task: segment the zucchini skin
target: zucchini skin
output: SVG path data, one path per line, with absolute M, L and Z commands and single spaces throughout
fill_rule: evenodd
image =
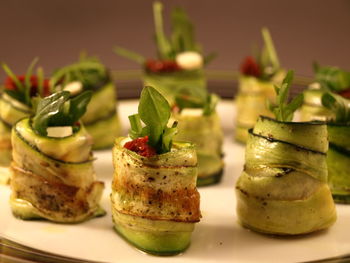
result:
M 170 73 L 158 73 L 160 74 L 154 73 L 144 72 L 143 76 L 144 86 L 152 86 L 166 98 L 171 106 L 174 105 L 175 100 L 175 96 L 178 92 L 180 90 L 186 87 L 196 86 L 197 87 L 202 87 L 204 90 L 206 87 L 206 78 L 203 70 L 196 70 L 190 71 L 182 70 L 182 71 Z
M 125 137 L 117 138 L 113 149 L 114 179 L 113 177 L 111 198 L 112 204 L 112 213 L 116 231 L 131 243 L 140 249 L 152 254 L 163 255 L 171 255 L 181 253 L 189 246 L 191 234 L 194 228 L 194 223 L 198 222 L 201 216 L 199 208 L 199 194 L 196 188 L 197 170 L 197 160 L 194 145 L 187 143 L 174 143 L 171 152 L 148 158 L 140 156 L 122 146 Z
M 350 204 L 350 179 L 349 181 L 350 173 L 350 125 L 341 125 L 329 123 L 327 124 L 328 129 L 330 145 L 329 150 L 327 154 L 328 176 L 328 182 L 330 186 L 334 199 L 336 203 L 341 203 Z
M 198 169 L 197 186 L 202 186 L 214 184 L 220 182 L 222 176 L 224 164 L 222 159 L 223 153 L 222 154 L 223 134 L 221 127 L 219 117 L 216 112 L 208 116 L 184 116 L 180 114 L 174 114 L 174 119 L 178 121 L 178 134 L 174 137 L 179 141 L 188 141 L 194 144 L 196 147 L 198 162 Z
M 23 119 L 16 124 L 12 130 L 13 158 L 11 165 L 12 176 L 11 179 L 11 206 L 14 215 L 23 219 L 41 218 L 60 223 L 77 223 L 88 219 L 95 216 L 97 211 L 100 209 L 99 204 L 105 184 L 96 180 L 91 157 L 85 161 L 81 162 L 67 162 L 55 159 L 43 153 L 34 145 L 25 140 L 21 133 L 23 130 L 23 125 L 29 125 L 29 119 Z M 75 137 L 57 138 L 52 139 L 52 143 L 58 146 L 62 142 L 76 138 L 80 138 L 79 134 Z M 18 200 L 22 200 L 26 205 L 18 206 Z M 82 127 L 77 133 L 83 134 L 84 131 Z M 51 140 L 44 136 L 43 140 Z
M 236 106 L 237 110 L 236 121 L 236 127 L 239 127 L 235 133 L 235 140 L 242 143 L 246 143 L 248 137 L 248 133 L 247 131 L 251 128 L 253 128 L 259 115 L 263 115 L 272 117 L 272 113 L 266 108 L 266 100 L 274 101 L 275 95 L 273 86 L 273 82 L 262 81 L 254 77 L 250 76 L 245 76 L 241 75 L 239 78 L 239 91 L 235 99 Z
M 116 96 L 116 90 L 115 86 L 113 82 L 109 82 L 96 91 L 94 91 L 93 95 L 85 113 L 81 120 L 89 133 L 93 138 L 94 142 L 93 146 L 93 150 L 98 150 L 112 147 L 116 136 L 120 135 L 121 130 L 121 126 L 116 108 L 117 107 Z
M 327 133 L 325 124 L 305 123 L 284 123 L 260 117 L 254 130 L 250 130 L 246 150 L 244 170 L 236 183 L 237 211 L 238 220 L 244 226 L 258 232 L 280 235 L 296 235 L 309 233 L 327 228 L 336 221 L 336 210 L 327 181 L 326 153 L 314 150 L 319 149 L 327 150 Z M 296 140 L 303 137 L 302 130 L 304 124 L 305 136 L 323 136 L 316 145 L 306 140 Z M 265 138 L 264 134 L 271 134 Z M 270 122 L 275 122 L 272 126 Z M 293 144 L 298 141 L 298 145 Z

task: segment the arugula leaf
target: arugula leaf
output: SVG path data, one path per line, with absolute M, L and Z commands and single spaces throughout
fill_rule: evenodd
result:
M 275 70 L 279 69 L 280 65 L 276 50 L 275 49 L 274 44 L 268 29 L 265 27 L 263 27 L 262 30 L 262 34 L 264 41 L 265 46 L 264 47 L 266 50 L 267 55 L 272 66 L 274 70 Z
M 134 52 L 121 47 L 116 46 L 116 47 L 113 48 L 113 52 L 116 53 L 116 54 L 134 61 L 139 64 L 143 65 L 145 63 L 146 59 L 145 57 Z
M 30 95 L 32 83 L 31 85 L 31 78 L 33 70 L 33 69 L 38 61 L 38 57 L 37 57 L 33 59 L 33 60 L 29 66 L 25 75 L 25 77 L 24 81 L 25 85 L 24 96 L 25 104 L 30 105 L 31 103 L 31 99 Z
M 275 91 L 277 95 L 276 100 L 276 104 L 274 105 L 267 101 L 268 107 L 272 113 L 274 113 L 276 120 L 283 122 L 287 122 L 292 121 L 294 113 L 303 103 L 303 94 L 301 93 L 296 97 L 288 104 L 288 94 L 293 78 L 294 73 L 291 69 L 287 74 L 280 86 L 275 86 Z
M 337 123 L 343 124 L 350 124 L 350 100 L 346 99 L 341 96 L 327 92 L 323 94 L 322 99 L 322 105 L 331 111 L 335 114 L 335 118 L 333 121 Z
M 42 98 L 44 95 L 44 72 L 42 67 L 38 67 L 37 70 L 37 75 L 38 89 L 38 93 Z
M 172 140 L 173 136 L 177 133 L 176 123 L 171 127 L 167 127 L 171 112 L 169 104 L 165 98 L 155 89 L 147 85 L 142 91 L 138 108 L 138 114 L 135 114 L 128 117 L 131 125 L 131 129 L 129 132 L 129 136 L 133 139 L 145 136 L 148 136 L 148 144 L 156 149 L 157 153 L 164 153 L 171 150 Z M 146 126 L 142 127 L 141 119 Z
M 20 91 L 23 91 L 24 90 L 24 86 L 22 82 L 17 78 L 16 74 L 14 74 L 12 70 L 4 63 L 2 63 L 2 67 L 6 74 L 12 79 L 16 86 Z
M 315 80 L 321 84 L 321 87 L 329 91 L 333 91 L 336 92 L 344 90 L 350 88 L 350 72 L 348 72 L 337 67 L 325 67 L 320 66 L 316 63 L 314 63 L 315 76 Z
M 32 119 L 32 126 L 35 131 L 39 134 L 43 136 L 47 136 L 47 128 L 53 126 L 73 126 L 82 116 L 85 112 L 88 104 L 91 99 L 92 91 L 86 91 L 80 94 L 76 97 L 70 100 L 70 92 L 66 91 L 61 91 L 39 100 L 34 117 Z
M 163 23 L 162 11 L 163 7 L 162 3 L 158 1 L 155 1 L 153 5 L 153 10 L 155 29 L 155 36 L 158 50 L 158 54 L 161 59 L 170 59 L 174 57 L 172 55 L 173 51 L 170 41 L 167 38 L 164 32 Z

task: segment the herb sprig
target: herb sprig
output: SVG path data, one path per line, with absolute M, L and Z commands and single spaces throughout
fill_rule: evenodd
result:
M 335 114 L 335 119 L 331 121 L 336 123 L 343 124 L 350 124 L 350 100 L 346 99 L 341 96 L 327 92 L 322 95 L 322 105 L 331 111 Z
M 128 135 L 133 139 L 141 137 L 148 136 L 148 144 L 154 148 L 155 148 L 158 154 L 169 152 L 171 149 L 173 136 L 177 133 L 176 122 L 170 127 L 167 126 L 170 117 L 171 111 L 169 104 L 165 98 L 155 89 L 152 87 L 147 86 L 142 90 L 138 110 L 138 114 L 135 114 L 128 117 L 131 125 L 131 129 Z M 146 125 L 143 128 L 141 121 Z
M 329 91 L 337 92 L 350 88 L 350 72 L 348 72 L 337 67 L 321 66 L 317 63 L 315 62 L 313 66 L 314 66 L 315 76 L 315 81 L 319 83 L 320 83 L 321 87 Z
M 289 104 L 288 101 L 288 93 L 293 80 L 294 72 L 291 70 L 289 70 L 281 85 L 275 85 L 275 91 L 277 95 L 276 98 L 276 103 L 275 105 L 267 101 L 269 110 L 275 115 L 276 120 L 283 122 L 287 122 L 292 121 L 294 113 L 303 103 L 303 94 L 301 93 L 296 96 Z
M 92 91 L 86 91 L 73 98 L 70 98 L 70 92 L 66 91 L 62 91 L 53 94 L 40 100 L 36 108 L 36 112 L 32 120 L 32 126 L 35 131 L 39 134 L 43 136 L 47 136 L 47 128 L 53 126 L 72 126 L 82 117 L 85 112 L 92 95 Z
M 208 116 L 215 112 L 216 106 L 219 100 L 219 98 L 216 94 L 212 93 L 208 93 L 207 90 L 206 90 L 201 87 L 192 87 L 190 88 L 184 88 L 180 90 L 179 91 L 176 95 L 175 98 L 175 102 L 181 111 L 185 108 L 202 108 L 203 110 L 203 116 Z
M 2 67 L 5 72 L 8 76 L 13 82 L 15 86 L 15 89 L 5 89 L 3 90 L 7 95 L 28 106 L 28 107 L 32 107 L 33 103 L 31 95 L 33 84 L 31 80 L 35 66 L 39 60 L 36 56 L 30 64 L 28 68 L 24 77 L 23 81 L 19 79 L 19 78 L 10 68 L 6 63 L 2 63 Z M 38 66 L 37 71 L 37 86 L 38 90 L 36 90 L 36 94 L 44 98 L 44 72 L 42 68 Z

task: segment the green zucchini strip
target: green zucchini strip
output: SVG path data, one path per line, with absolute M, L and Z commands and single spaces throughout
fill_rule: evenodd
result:
M 198 116 L 189 116 L 178 114 L 174 114 L 174 118 L 178 121 L 178 133 L 175 138 L 179 141 L 187 141 L 195 143 L 198 161 L 198 169 L 197 186 L 202 186 L 217 183 L 220 181 L 222 175 L 224 164 L 222 158 L 223 155 L 222 150 L 223 136 L 219 116 L 215 113 L 210 114 L 212 115 L 206 116 L 202 115 Z
M 200 220 L 199 199 L 199 194 L 196 188 L 197 170 L 197 160 L 194 146 L 189 143 L 180 143 L 174 142 L 172 150 L 167 153 L 157 155 L 149 158 L 141 156 L 123 147 L 126 137 L 117 138 L 113 150 L 113 162 L 115 170 L 113 179 L 111 199 L 112 203 L 112 213 L 116 231 L 129 242 L 138 248 L 149 253 L 159 255 L 170 255 L 177 254 L 183 251 L 189 246 L 194 224 Z
M 97 181 L 93 167 L 91 153 L 91 147 L 85 129 L 82 127 L 71 136 L 60 138 L 54 138 L 37 135 L 33 130 L 30 123 L 30 119 L 26 118 L 16 123 L 12 131 L 13 161 L 11 164 L 12 175 L 11 180 L 11 186 L 12 192 L 10 204 L 14 215 L 24 220 L 41 218 L 60 223 L 77 223 L 101 214 L 101 210 L 99 204 L 104 187 L 104 183 Z M 87 160 L 78 161 L 71 161 L 80 157 L 88 148 Z M 65 153 L 69 152 L 69 160 L 66 154 L 62 159 L 55 159 L 60 152 Z M 50 149 L 55 149 L 56 153 L 49 152 Z
M 303 123 L 281 122 L 265 117 L 260 117 L 254 129 L 250 131 L 246 149 L 244 170 L 236 183 L 237 209 L 237 216 L 242 225 L 255 231 L 264 233 L 282 235 L 293 235 L 304 234 L 327 228 L 336 221 L 336 211 L 327 180 L 326 152 L 328 148 L 326 124 L 314 123 Z

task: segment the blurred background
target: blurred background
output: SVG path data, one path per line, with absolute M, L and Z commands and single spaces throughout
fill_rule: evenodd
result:
M 299 76 L 312 76 L 312 62 L 317 61 L 323 65 L 334 65 L 350 70 L 350 0 L 307 0 L 282 1 L 276 0 L 255 1 L 251 0 L 222 0 L 218 1 L 202 0 L 173 0 L 164 2 L 165 26 L 169 25 L 169 14 L 172 7 L 179 6 L 185 8 L 196 28 L 197 39 L 203 46 L 205 53 L 214 51 L 219 54 L 207 69 L 221 72 L 223 76 L 227 76 L 225 83 L 217 81 L 215 85 L 219 88 L 226 91 L 225 96 L 232 96 L 234 88 L 229 81 L 232 74 L 237 71 L 243 58 L 251 53 L 253 44 L 261 45 L 262 41 L 260 30 L 263 25 L 270 29 L 282 66 L 288 69 L 294 69 Z M 65 1 L 59 0 L 2 0 L 0 6 L 0 30 L 1 34 L 0 45 L 0 61 L 4 61 L 18 74 L 24 73 L 31 60 L 37 55 L 40 59 L 39 64 L 43 66 L 46 73 L 50 73 L 56 68 L 63 66 L 76 60 L 81 50 L 85 50 L 92 55 L 96 55 L 111 69 L 118 72 L 139 69 L 138 65 L 112 53 L 112 47 L 116 45 L 122 46 L 151 58 L 155 56 L 155 49 L 153 38 L 152 0 L 109 1 L 105 0 L 94 1 L 84 0 Z M 121 83 L 117 87 L 126 90 L 131 86 L 121 79 Z M 0 78 L 3 82 L 5 75 L 1 70 Z

